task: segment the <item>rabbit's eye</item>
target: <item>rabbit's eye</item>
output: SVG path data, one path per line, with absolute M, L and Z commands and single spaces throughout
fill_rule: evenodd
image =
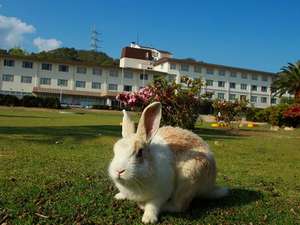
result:
M 143 148 L 139 149 L 136 155 L 137 158 L 140 159 L 142 158 L 143 154 Z

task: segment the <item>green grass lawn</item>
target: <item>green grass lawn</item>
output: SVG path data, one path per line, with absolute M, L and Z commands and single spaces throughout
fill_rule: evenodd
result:
M 112 147 L 115 141 L 120 138 L 121 128 L 119 124 L 121 120 L 121 112 L 99 112 L 73 111 L 69 113 L 61 113 L 56 110 L 50 110 L 15 108 L 0 108 L 0 223 L 17 224 L 141 224 L 142 213 L 133 202 L 125 201 L 117 201 L 112 198 L 116 191 L 107 174 L 107 168 L 112 155 Z M 231 191 L 230 196 L 220 200 L 211 201 L 195 199 L 187 213 L 171 214 L 161 214 L 160 219 L 160 224 L 300 224 L 300 130 L 272 132 L 265 128 L 243 129 L 239 131 L 231 131 L 224 129 L 212 129 L 206 126 L 199 126 L 195 131 L 209 143 L 215 155 L 218 166 L 218 184 L 229 187 Z

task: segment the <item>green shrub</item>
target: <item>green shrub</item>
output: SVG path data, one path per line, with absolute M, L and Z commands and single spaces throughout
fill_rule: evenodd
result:
M 108 110 L 109 108 L 109 106 L 107 105 L 94 105 L 93 104 L 92 109 Z
M 270 107 L 270 112 L 269 121 L 272 126 L 281 126 L 285 125 L 285 120 L 283 114 L 283 112 L 290 106 L 287 104 L 278 104 L 280 105 Z
M 22 105 L 22 106 L 27 107 L 42 107 L 42 99 L 39 97 L 32 96 L 26 95 L 28 96 L 23 96 L 22 101 L 21 99 Z
M 251 107 L 252 108 L 248 108 L 246 112 L 246 118 L 248 121 L 259 122 L 270 122 L 270 116 L 272 109 L 272 107 L 269 107 L 264 109 Z
M 255 107 L 250 107 L 248 108 L 247 108 L 245 116 L 246 116 L 246 120 L 248 121 L 252 121 L 257 122 L 257 113 L 261 110 L 263 109 L 253 108 Z
M 12 95 L 1 95 L 0 93 L 0 105 L 11 106 L 15 106 L 34 107 L 55 108 L 60 108 L 60 103 L 58 98 L 48 97 L 42 97 L 28 96 L 30 95 L 25 96 L 24 95 L 22 99 L 18 99 L 16 96 Z
M 212 114 L 214 110 L 213 108 L 212 101 L 208 99 L 205 99 L 201 100 L 199 109 L 199 113 L 202 114 Z
M 4 95 L 0 94 L 0 105 L 9 106 L 19 106 L 21 103 L 19 99 L 15 96 L 11 95 Z

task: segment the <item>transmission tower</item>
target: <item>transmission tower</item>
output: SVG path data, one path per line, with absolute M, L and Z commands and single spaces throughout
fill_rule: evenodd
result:
M 98 51 L 99 48 L 100 50 L 100 41 L 99 36 L 102 35 L 98 32 L 97 31 L 95 27 L 93 27 L 91 33 L 91 41 L 90 45 L 92 50 L 96 52 Z

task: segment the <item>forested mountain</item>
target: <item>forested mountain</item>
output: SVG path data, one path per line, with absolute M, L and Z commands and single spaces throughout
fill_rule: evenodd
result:
M 118 64 L 118 60 L 114 60 L 114 59 L 103 52 L 98 52 L 90 50 L 78 50 L 74 48 L 60 48 L 49 51 L 45 51 L 37 53 L 29 53 L 19 48 L 12 48 L 7 51 L 2 49 L 0 49 L 0 54 L 5 54 L 17 56 L 28 56 L 32 58 L 40 59 L 45 60 L 62 60 L 71 61 L 86 62 L 95 63 L 101 65 L 111 65 Z

